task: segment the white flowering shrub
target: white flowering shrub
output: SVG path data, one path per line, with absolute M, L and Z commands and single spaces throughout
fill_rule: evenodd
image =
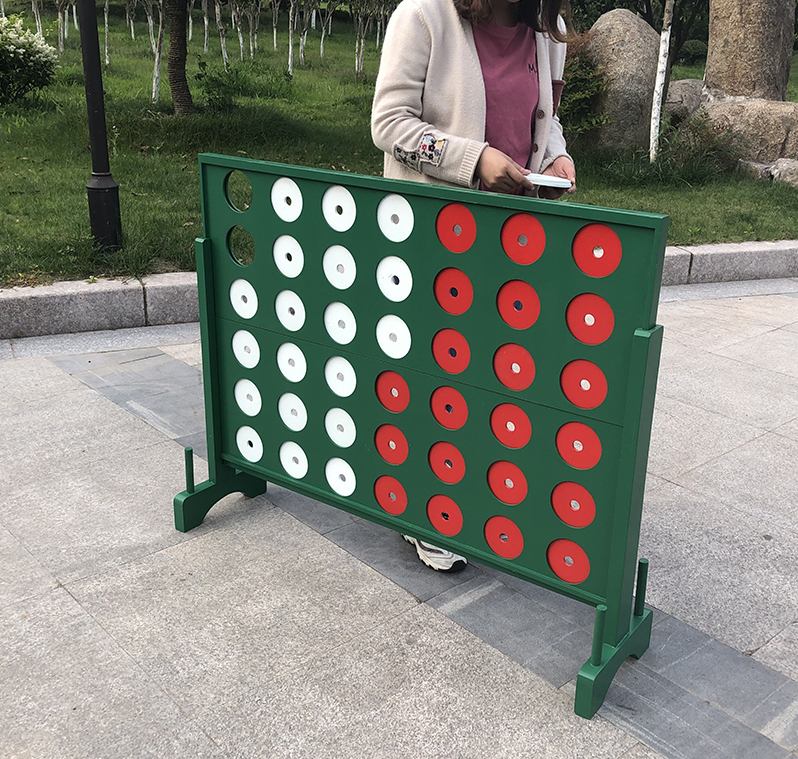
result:
M 0 105 L 4 105 L 18 100 L 32 90 L 45 87 L 53 80 L 57 66 L 57 51 L 34 33 L 23 29 L 21 19 L 9 18 L 0 18 Z

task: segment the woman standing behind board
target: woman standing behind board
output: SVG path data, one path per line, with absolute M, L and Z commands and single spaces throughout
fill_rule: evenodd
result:
M 394 13 L 386 31 L 372 113 L 372 135 L 375 145 L 384 151 L 385 177 L 555 199 L 566 190 L 532 185 L 525 175 L 539 173 L 570 180 L 569 194 L 575 191 L 575 171 L 556 112 L 564 84 L 562 78 L 566 52 L 565 25 L 560 16 L 563 0 L 403 0 Z M 443 571 L 463 569 L 466 559 L 408 536 L 403 537 L 416 547 L 420 559 L 430 567 Z

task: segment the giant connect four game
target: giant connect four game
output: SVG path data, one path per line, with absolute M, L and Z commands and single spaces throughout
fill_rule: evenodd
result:
M 230 492 L 262 493 L 268 480 L 596 607 L 593 647 L 577 678 L 576 713 L 589 718 L 599 709 L 614 674 L 627 655 L 641 656 L 649 644 L 652 612 L 644 606 L 647 563 L 636 558 L 661 335 L 655 322 L 665 243 L 667 217 L 316 170 L 206 154 L 200 158 L 204 234 L 197 247 L 210 480 L 195 486 L 187 454 L 187 489 L 175 498 L 176 527 L 184 532 L 200 524 L 213 504 Z M 233 181 L 248 183 L 252 200 L 237 205 L 229 190 Z

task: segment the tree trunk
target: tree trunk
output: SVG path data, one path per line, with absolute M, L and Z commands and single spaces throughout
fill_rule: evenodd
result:
M 203 17 L 204 29 L 204 53 L 207 54 L 209 47 L 209 28 L 208 5 L 208 0 L 202 0 Z
M 280 0 L 271 0 L 270 4 L 272 9 L 273 35 L 273 48 L 276 53 L 278 48 L 277 43 L 278 16 L 279 12 Z
M 155 54 L 157 45 L 156 43 L 154 31 L 154 23 L 152 9 L 152 4 L 151 0 L 145 0 L 144 6 L 145 8 L 145 13 L 147 17 L 150 41 L 153 54 Z
M 188 41 L 191 41 L 193 37 L 193 17 L 192 13 L 194 8 L 194 0 L 190 0 L 188 4 L 187 12 L 188 18 Z M 171 37 L 171 31 L 170 34 Z
M 186 25 L 188 12 L 187 5 L 187 0 L 167 0 L 166 5 L 167 18 L 169 26 L 169 49 L 167 63 L 169 85 L 174 106 L 175 116 L 185 116 L 194 112 L 194 106 L 186 75 L 187 46 Z
M 39 0 L 32 0 L 32 9 L 36 23 L 37 31 L 37 35 L 41 38 L 43 38 L 43 33 L 42 26 L 41 17 L 38 4 Z
M 109 36 L 109 0 L 105 0 L 104 9 L 104 21 L 105 63 L 106 67 L 110 65 Z
M 4 1 L 0 0 L 0 18 L 6 18 L 5 8 L 4 5 Z
M 78 21 L 76 13 L 76 2 L 72 2 L 72 6 L 73 22 L 74 27 L 77 31 L 79 28 Z
M 229 66 L 229 59 L 226 46 L 226 31 L 222 17 L 221 10 L 221 6 L 219 0 L 214 0 L 216 21 L 219 34 L 223 60 L 225 71 L 227 71 Z
M 293 66 L 294 52 L 293 48 L 294 36 L 294 29 L 295 19 L 297 0 L 290 0 L 289 11 L 289 40 L 288 63 L 288 71 L 289 75 L 293 75 Z
M 245 49 L 241 18 L 241 8 L 235 3 L 231 1 L 231 17 L 237 33 L 240 50 L 240 59 L 243 63 L 245 59 Z
M 710 0 L 708 54 L 704 81 L 708 88 L 717 88 L 729 95 L 785 101 L 794 40 L 795 0 Z
M 658 153 L 660 124 L 662 102 L 668 64 L 671 30 L 673 20 L 674 0 L 666 0 L 664 11 L 657 71 L 653 96 L 650 129 L 650 163 L 655 162 Z
M 160 74 L 163 47 L 164 27 L 164 8 L 163 6 L 164 0 L 159 0 L 159 24 L 153 76 L 152 102 L 157 105 L 159 98 Z
M 63 10 L 64 24 L 64 40 L 68 39 L 69 27 L 69 7 L 68 2 Z

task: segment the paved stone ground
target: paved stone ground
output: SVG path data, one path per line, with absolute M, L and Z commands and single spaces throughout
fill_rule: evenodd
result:
M 423 567 L 397 534 L 277 487 L 252 501 L 233 495 L 213 509 L 202 526 L 185 535 L 172 529 L 171 498 L 183 488 L 182 445 L 204 449 L 198 328 L 184 325 L 0 342 L 0 638 L 0 756 L 45 758 L 188 757 L 403 757 L 444 759 L 510 757 L 641 759 L 766 759 L 798 755 L 798 297 L 796 281 L 668 288 L 658 318 L 666 327 L 640 551 L 650 558 L 649 600 L 656 610 L 652 646 L 641 660 L 625 662 L 599 715 L 589 722 L 572 715 L 573 677 L 589 654 L 593 610 L 492 570 L 474 565 L 458 576 L 437 575 Z M 205 477 L 203 460 L 197 457 L 197 480 Z

